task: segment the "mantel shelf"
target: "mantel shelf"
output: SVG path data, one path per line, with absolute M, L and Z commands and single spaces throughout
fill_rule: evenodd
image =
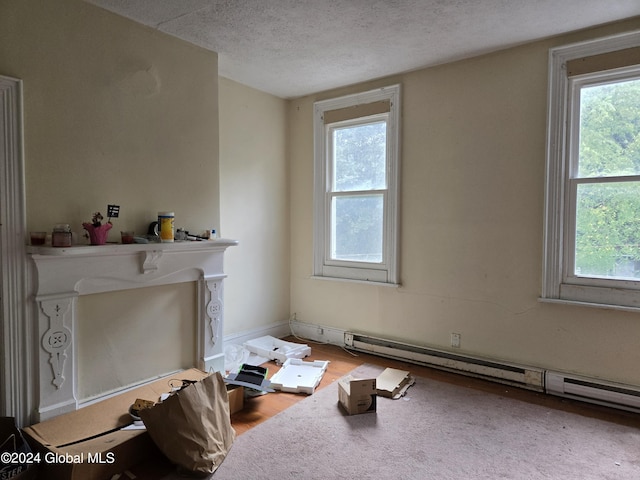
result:
M 182 252 L 207 251 L 224 250 L 231 246 L 237 246 L 238 240 L 222 239 L 215 240 L 191 241 L 185 241 L 165 243 L 153 242 L 144 244 L 140 243 L 128 244 L 115 244 L 108 243 L 104 245 L 75 245 L 71 247 L 27 246 L 27 253 L 33 255 L 50 256 L 54 256 L 58 257 L 63 256 L 92 256 L 115 255 L 125 255 L 137 252 L 153 251 Z

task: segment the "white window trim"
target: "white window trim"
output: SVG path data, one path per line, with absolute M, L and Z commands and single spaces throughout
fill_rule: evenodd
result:
M 314 251 L 313 276 L 318 278 L 346 280 L 395 286 L 399 284 L 399 164 L 400 146 L 399 139 L 400 111 L 400 84 L 314 103 Z M 387 164 L 388 186 L 385 207 L 384 220 L 385 224 L 383 257 L 385 258 L 384 265 L 355 262 L 343 262 L 327 261 L 329 221 L 326 199 L 328 173 L 327 156 L 327 145 L 323 118 L 324 112 L 384 100 L 389 100 L 391 105 L 388 115 L 387 134 Z
M 569 173 L 569 141 L 571 132 L 569 131 L 570 81 L 566 73 L 566 62 L 575 59 L 640 46 L 640 31 L 632 32 L 551 49 L 549 55 L 549 76 L 546 169 L 545 188 L 543 266 L 541 301 L 557 303 L 577 303 L 582 305 L 629 310 L 640 309 L 640 293 L 636 288 L 620 288 L 608 287 L 587 285 L 588 281 L 578 285 L 567 283 L 565 276 L 568 259 L 564 258 L 565 244 L 565 223 L 569 217 L 566 195 L 567 177 Z

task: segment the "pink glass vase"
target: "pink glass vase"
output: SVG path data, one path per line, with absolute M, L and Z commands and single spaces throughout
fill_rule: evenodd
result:
M 112 228 L 112 224 L 108 223 L 98 226 L 94 226 L 93 224 L 84 222 L 83 225 L 84 229 L 88 232 L 91 245 L 104 245 L 106 242 L 109 230 Z

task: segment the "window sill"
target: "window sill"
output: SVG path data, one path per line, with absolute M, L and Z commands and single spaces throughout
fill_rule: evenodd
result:
M 605 304 L 581 301 L 561 299 L 551 298 L 545 298 L 541 297 L 537 299 L 540 303 L 544 303 L 557 304 L 581 307 L 597 308 L 601 309 L 622 311 L 633 312 L 640 312 L 640 307 L 625 306 L 621 305 L 617 305 Z
M 375 286 L 395 288 L 401 287 L 401 284 L 397 283 L 389 283 L 376 281 L 355 279 L 344 278 L 336 277 L 313 275 L 310 278 L 313 280 L 334 281 L 343 282 L 363 284 Z

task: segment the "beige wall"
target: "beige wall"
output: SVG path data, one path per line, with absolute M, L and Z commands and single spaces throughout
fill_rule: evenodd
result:
M 461 352 L 636 384 L 640 384 L 640 350 L 636 342 L 640 335 L 640 314 L 583 307 L 545 304 L 538 302 L 541 286 L 548 50 L 553 46 L 639 27 L 638 19 L 621 25 L 575 34 L 337 91 L 321 93 L 289 102 L 291 214 L 291 309 L 301 321 L 374 334 L 450 350 L 450 333 L 461 333 Z M 312 109 L 314 101 L 398 82 L 402 84 L 403 106 L 402 130 L 401 261 L 402 287 L 394 288 L 311 279 L 312 255 L 312 208 L 313 164 Z
M 74 231 L 82 233 L 81 222 L 89 220 L 95 210 L 106 214 L 107 203 L 121 205 L 121 216 L 115 220 L 109 241 L 118 241 L 122 228 L 144 233 L 159 210 L 175 210 L 177 226 L 198 232 L 220 224 L 217 54 L 136 24 L 80 0 L 0 0 L 0 74 L 23 79 L 27 222 L 27 229 L 50 231 L 55 223 L 70 223 Z M 179 286 L 143 289 L 84 297 L 79 300 L 78 337 L 83 344 L 78 353 L 81 398 L 194 364 L 195 286 L 187 284 Z
M 58 0 L 51 2 L 32 0 L 1 0 L 0 5 L 0 74 L 21 78 L 24 83 L 24 125 L 28 230 L 50 230 L 55 223 L 70 223 L 74 231 L 83 233 L 81 222 L 90 220 L 94 211 L 105 213 L 108 203 L 121 204 L 121 217 L 115 220 L 109 241 L 118 240 L 120 229 L 132 229 L 143 234 L 159 210 L 175 210 L 176 226 L 198 231 L 219 224 L 217 77 L 217 55 L 213 53 L 126 20 L 80 0 Z
M 220 125 L 221 231 L 223 237 L 239 239 L 239 245 L 228 250 L 225 259 L 225 270 L 229 275 L 225 282 L 225 334 L 231 334 L 269 327 L 286 320 L 289 316 L 289 232 L 286 145 L 286 101 L 223 78 L 219 79 Z

